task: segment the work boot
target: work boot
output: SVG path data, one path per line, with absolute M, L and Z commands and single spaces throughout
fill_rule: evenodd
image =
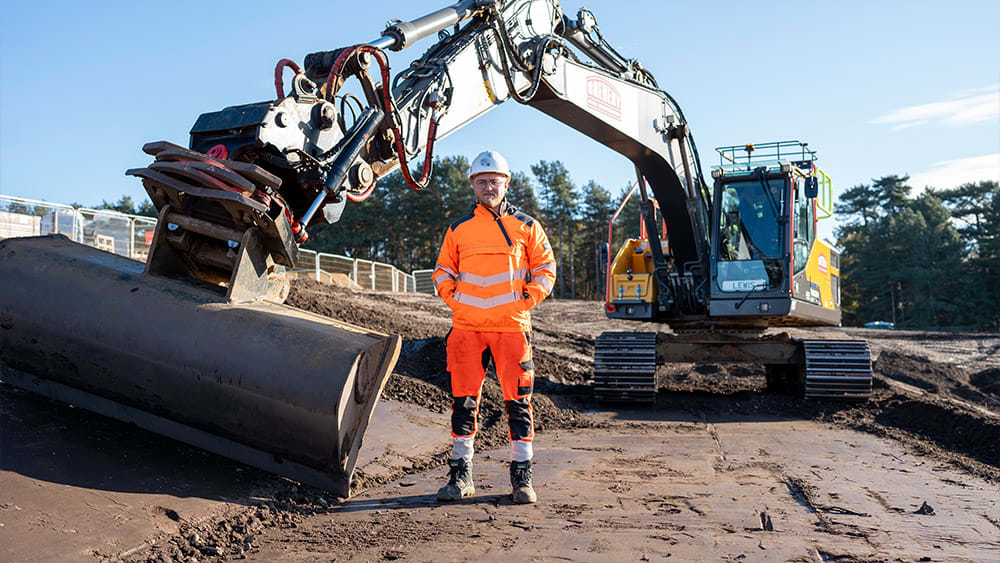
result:
M 538 500 L 532 485 L 532 473 L 530 460 L 527 461 L 518 462 L 512 461 L 510 464 L 510 477 L 512 488 L 512 501 L 517 504 L 525 504 L 534 503 Z
M 471 495 L 475 492 L 474 485 L 471 476 L 471 462 L 466 461 L 463 457 L 458 459 L 452 459 L 448 462 L 450 467 L 448 484 L 438 490 L 437 497 L 438 501 L 455 501 Z

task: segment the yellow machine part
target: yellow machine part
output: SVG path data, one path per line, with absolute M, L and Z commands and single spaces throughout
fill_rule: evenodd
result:
M 839 276 L 839 270 L 833 266 L 832 249 L 828 244 L 817 239 L 813 244 L 806 267 L 806 277 L 811 286 L 819 288 L 821 306 L 826 309 L 835 310 L 838 304 L 834 291 L 832 279 Z
M 652 252 L 647 239 L 628 239 L 617 253 L 611 267 L 611 293 L 612 299 L 637 299 L 647 302 L 655 302 L 657 298 L 656 285 L 653 281 L 652 273 L 654 268 Z M 664 241 L 660 243 L 664 253 L 669 253 L 668 243 Z

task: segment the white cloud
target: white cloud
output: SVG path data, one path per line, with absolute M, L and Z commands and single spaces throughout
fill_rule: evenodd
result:
M 967 89 L 955 91 L 950 94 L 950 98 L 963 98 L 975 96 L 977 95 L 991 93 L 996 91 L 1000 88 L 1000 84 L 993 84 L 995 85 L 984 87 Z
M 893 130 L 899 130 L 931 122 L 936 122 L 951 125 L 965 125 L 1000 118 L 1000 85 L 995 85 L 987 89 L 979 89 L 965 92 L 964 96 L 951 100 L 904 107 L 873 119 L 868 123 L 877 123 L 894 124 Z
M 931 169 L 911 176 L 909 184 L 919 192 L 928 186 L 940 189 L 950 189 L 966 183 L 984 180 L 1000 180 L 1000 153 L 939 162 L 931 164 Z

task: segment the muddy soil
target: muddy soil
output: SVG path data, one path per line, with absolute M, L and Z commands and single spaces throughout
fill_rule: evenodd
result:
M 741 413 L 766 412 L 824 421 L 894 439 L 997 482 L 1000 476 L 1000 409 L 1000 334 L 863 330 L 859 329 L 822 328 L 792 330 L 795 336 L 862 338 L 868 340 L 873 350 L 875 378 L 872 401 L 859 405 L 825 401 L 803 401 L 797 397 L 764 393 L 764 368 L 751 364 L 677 364 L 662 366 L 658 372 L 659 395 L 655 409 L 673 408 Z M 444 412 L 450 409 L 443 340 L 450 326 L 450 312 L 438 298 L 429 295 L 358 292 L 301 279 L 294 284 L 288 303 L 296 307 L 341 318 L 374 330 L 401 334 L 406 340 L 401 361 L 386 391 L 387 397 Z M 599 407 L 592 399 L 589 383 L 594 338 L 605 330 L 670 330 L 664 325 L 642 325 L 605 319 L 598 303 L 566 300 L 546 300 L 533 312 L 536 376 L 534 407 L 538 430 L 587 427 L 597 423 L 585 414 Z M 499 447 L 507 440 L 499 386 L 491 376 L 485 384 L 481 439 L 484 447 Z
M 660 477 L 683 481 L 701 470 L 676 473 L 689 454 L 644 452 L 658 459 L 656 467 L 627 473 L 646 463 L 623 454 L 582 459 L 566 454 L 559 463 L 613 464 L 617 469 L 597 479 L 603 497 L 563 490 L 558 503 L 540 508 L 532 518 L 505 514 L 503 454 L 507 433 L 500 389 L 492 373 L 484 385 L 477 450 L 492 453 L 481 462 L 493 472 L 485 483 L 486 510 L 459 508 L 466 524 L 454 524 L 455 510 L 439 510 L 431 495 L 442 474 L 449 437 L 447 427 L 441 427 L 442 451 L 392 472 L 357 476 L 355 488 L 365 502 L 337 501 L 326 493 L 261 474 L 256 492 L 237 509 L 207 521 L 183 522 L 128 553 L 100 554 L 98 558 L 129 561 L 280 560 L 462 559 L 516 554 L 516 537 L 525 535 L 554 546 L 543 559 L 557 558 L 559 539 L 595 523 L 589 515 L 593 510 L 623 510 L 594 524 L 608 529 L 635 530 L 614 519 L 698 513 L 689 501 L 711 493 L 716 473 L 735 472 L 733 491 L 757 479 L 764 491 L 785 490 L 782 509 L 791 514 L 798 506 L 812 527 L 842 538 L 827 547 L 775 540 L 770 557 L 756 534 L 766 529 L 767 508 L 756 524 L 707 526 L 651 519 L 647 524 L 659 541 L 637 536 L 636 543 L 651 549 L 630 552 L 629 559 L 653 559 L 710 553 L 709 559 L 847 560 L 918 560 L 925 553 L 905 550 L 910 523 L 899 523 L 899 535 L 877 541 L 872 533 L 830 523 L 838 519 L 822 509 L 842 494 L 823 485 L 824 462 L 802 460 L 799 469 L 777 468 L 785 458 L 762 461 L 769 435 L 756 429 L 776 421 L 793 421 L 785 430 L 809 445 L 811 434 L 835 444 L 868 443 L 862 466 L 890 458 L 893 472 L 918 473 L 926 466 L 950 475 L 927 494 L 948 495 L 939 487 L 960 482 L 978 498 L 1000 498 L 1000 335 L 835 329 L 793 330 L 795 336 L 866 338 L 875 356 L 875 389 L 871 401 L 861 404 L 803 400 L 797 397 L 766 392 L 762 365 L 675 364 L 659 368 L 656 406 L 610 414 L 593 400 L 589 382 L 594 338 L 605 330 L 669 330 L 663 325 L 642 325 L 605 319 L 599 303 L 548 299 L 533 312 L 536 378 L 533 406 L 539 444 L 557 435 L 571 452 L 588 451 L 586 444 L 598 439 L 614 455 L 616 439 L 629 443 L 636 435 L 659 441 L 661 435 L 704 432 L 715 451 L 702 490 L 683 498 L 652 500 L 640 482 Z M 288 305 L 404 337 L 403 353 L 383 397 L 438 413 L 450 412 L 449 382 L 444 362 L 444 340 L 450 327 L 450 312 L 438 298 L 428 295 L 358 291 L 299 279 L 293 283 Z M 616 560 L 613 538 L 593 536 L 567 556 L 571 559 Z M 980 554 L 994 555 L 1000 514 L 970 507 L 992 541 L 985 551 L 954 551 L 951 558 L 976 560 Z M 458 548 L 469 533 L 469 520 L 490 551 L 451 552 L 434 558 L 436 542 Z M 922 506 L 895 506 L 869 482 L 864 503 L 882 498 L 891 514 L 913 515 Z M 735 443 L 759 441 L 752 451 L 724 450 L 727 431 Z M 675 547 L 696 536 L 714 551 L 688 551 Z M 825 459 L 842 458 L 856 453 L 831 444 Z M 851 509 L 869 519 L 865 529 L 878 529 L 881 516 Z M 550 483 L 579 473 L 544 473 Z M 755 539 L 727 544 L 734 534 Z M 809 499 L 823 491 L 826 504 Z M 891 543 L 893 556 L 878 555 Z M 791 453 L 809 448 L 785 444 Z

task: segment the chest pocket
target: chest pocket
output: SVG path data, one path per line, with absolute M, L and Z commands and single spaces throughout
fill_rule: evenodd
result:
M 491 288 L 500 284 L 505 284 L 512 290 L 519 290 L 523 285 L 524 279 L 527 273 L 523 250 L 519 245 L 511 246 L 504 245 L 491 246 L 478 246 L 459 249 L 459 283 L 463 282 L 478 288 Z

